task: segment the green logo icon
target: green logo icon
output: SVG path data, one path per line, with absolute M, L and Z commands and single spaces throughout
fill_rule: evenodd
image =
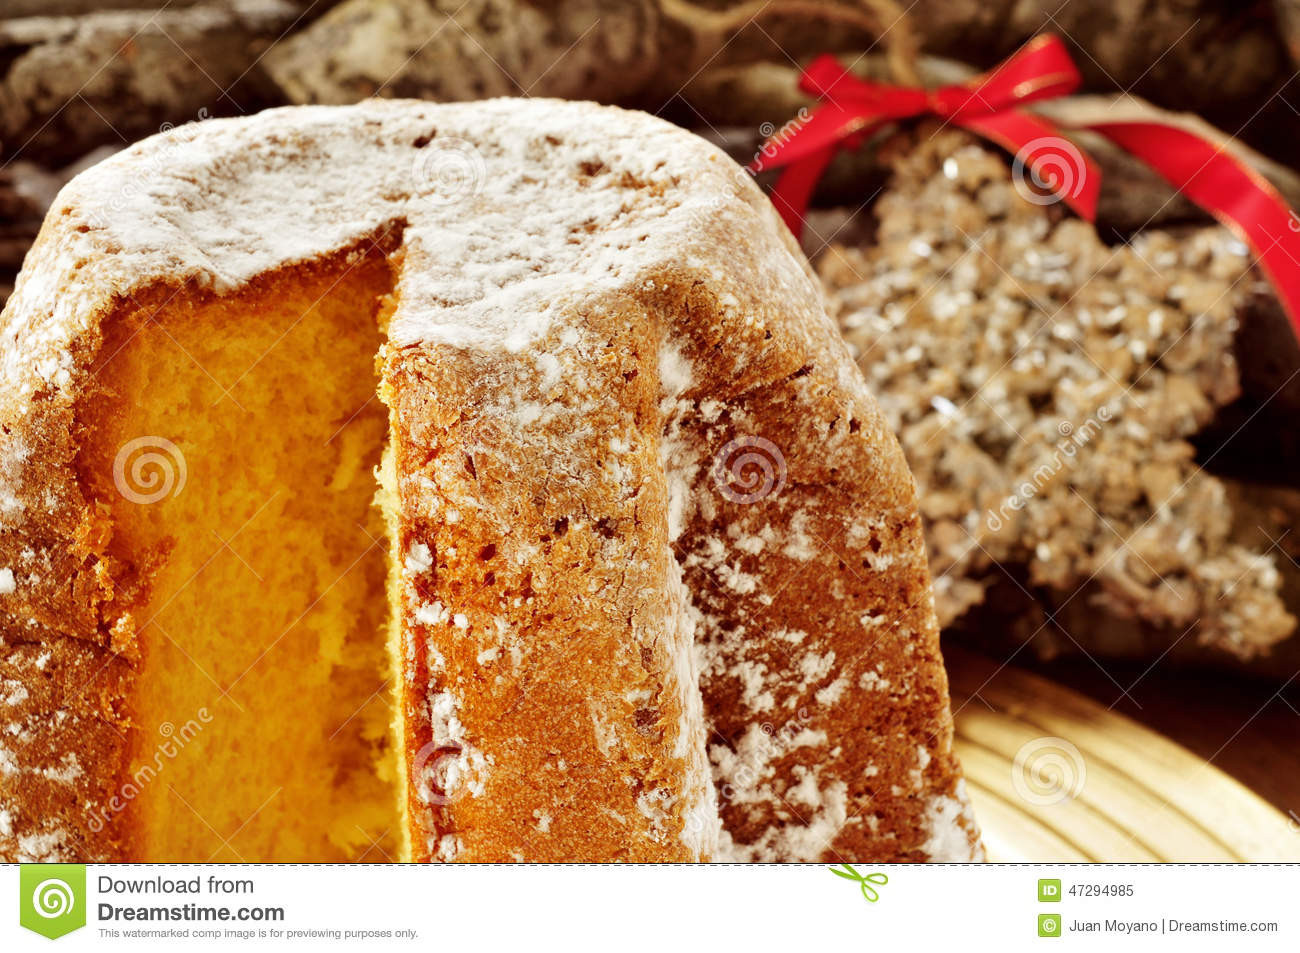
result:
M 1061 935 L 1062 930 L 1060 914 L 1040 914 L 1038 917 L 1038 937 L 1056 937 Z
M 846 863 L 829 868 L 831 872 L 837 876 L 857 883 L 865 900 L 874 904 L 881 898 L 874 886 L 883 886 L 888 883 L 888 876 L 882 872 L 874 872 L 863 874 L 856 870 L 852 865 Z
M 57 939 L 86 925 L 86 869 L 84 865 L 72 864 L 26 864 L 20 868 L 20 924 L 27 929 L 51 939 Z
M 1061 881 L 1058 879 L 1038 879 L 1038 902 L 1060 902 L 1062 898 Z

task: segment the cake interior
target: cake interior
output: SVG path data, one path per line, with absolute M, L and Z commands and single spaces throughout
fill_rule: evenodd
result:
M 269 275 L 227 298 L 178 293 L 120 320 L 100 353 L 97 380 L 103 387 L 78 468 L 114 527 L 109 551 L 144 565 L 149 591 L 129 608 L 141 651 L 131 708 L 133 761 L 120 798 L 126 859 L 166 861 L 381 861 L 399 858 L 402 848 L 393 717 L 397 706 L 385 614 L 388 547 L 383 515 L 375 506 L 375 474 L 387 434 L 387 412 L 377 395 L 376 364 L 391 276 L 382 253 L 314 264 Z

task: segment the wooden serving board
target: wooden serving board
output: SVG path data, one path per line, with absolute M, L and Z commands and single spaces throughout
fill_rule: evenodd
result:
M 1174 742 L 1051 680 L 945 645 L 956 726 L 956 745 L 991 861 L 1006 862 L 1185 862 L 1300 861 L 1300 822 L 1279 811 L 1226 774 Z

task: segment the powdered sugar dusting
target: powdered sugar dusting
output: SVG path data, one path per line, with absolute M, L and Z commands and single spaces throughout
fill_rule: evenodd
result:
M 244 119 L 191 123 L 135 144 L 82 173 L 62 189 L 49 215 L 61 225 L 38 240 L 5 311 L 0 387 L 24 397 L 39 387 L 58 389 L 76 380 L 70 343 L 92 327 L 111 294 L 133 294 L 155 282 L 186 282 L 223 293 L 275 268 L 310 260 L 395 225 L 402 227 L 406 262 L 399 281 L 400 303 L 389 333 L 398 347 L 420 342 L 520 350 L 536 340 L 577 301 L 638 283 L 637 275 L 664 260 L 676 260 L 692 232 L 686 226 L 729 194 L 758 208 L 762 196 L 711 145 L 651 116 L 580 103 L 507 100 L 445 105 L 376 99 L 353 107 L 298 107 L 270 110 Z M 470 178 L 450 194 L 421 170 L 421 159 L 453 144 L 471 161 Z M 766 272 L 787 283 L 801 268 L 778 244 Z M 130 202 L 108 208 L 108 199 L 144 165 L 152 173 L 136 183 Z M 626 187 L 627 178 L 671 188 L 674 201 Z M 678 361 L 666 379 L 682 386 L 688 370 Z M 68 294 L 69 287 L 99 289 L 99 293 Z
M 687 771 L 683 784 L 683 801 L 681 812 L 685 820 L 681 838 L 696 859 L 704 859 L 716 851 L 721 829 L 712 774 L 704 743 L 708 732 L 699 685 L 699 670 L 694 651 L 695 622 L 688 592 L 681 579 L 681 571 L 676 561 L 669 559 L 671 573 L 669 618 L 666 628 L 671 644 L 670 652 L 675 667 L 674 679 L 684 723 L 677 740 L 676 756 L 686 759 Z
M 932 862 L 962 862 L 983 860 L 983 849 L 977 842 L 973 844 L 969 832 L 976 829 L 975 821 L 966 792 L 964 780 L 958 780 L 954 796 L 935 796 L 927 804 L 925 815 L 927 838 L 920 848 L 923 854 Z

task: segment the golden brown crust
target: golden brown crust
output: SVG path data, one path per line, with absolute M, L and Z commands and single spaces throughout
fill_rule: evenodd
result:
M 981 855 L 951 746 L 952 726 L 913 480 L 879 409 L 859 385 L 836 335 L 820 333 L 816 323 L 781 321 L 738 329 L 707 287 L 683 277 L 663 285 L 659 306 L 678 317 L 674 333 L 708 385 L 686 395 L 669 422 L 677 442 L 703 458 L 692 474 L 693 513 L 674 545 L 700 617 L 696 638 L 703 650 L 702 687 L 711 730 L 709 742 L 730 858 L 744 860 L 967 860 Z M 738 373 L 726 361 L 745 353 L 762 353 L 765 360 Z M 762 476 L 745 472 L 747 450 Z M 752 338 L 733 348 L 725 345 L 748 331 Z
M 0 653 L 0 680 L 10 700 L 21 685 L 22 701 L 7 706 L 3 805 L 0 811 L 0 857 L 19 862 L 47 861 L 74 858 L 90 863 L 118 859 L 120 843 L 115 830 L 86 809 L 88 804 L 109 804 L 117 788 L 117 771 L 112 769 L 125 763 L 127 724 L 119 709 L 130 682 L 130 667 L 119 657 L 87 641 L 34 626 L 22 634 L 7 632 Z
M 588 302 L 579 351 L 560 361 L 586 361 L 580 382 L 572 366 L 541 376 L 527 354 L 514 363 L 453 347 L 401 350 L 389 361 L 403 524 L 401 553 L 425 546 L 431 558 L 409 557 L 403 608 L 406 645 L 415 648 L 405 680 L 410 752 L 429 745 L 453 755 L 454 781 L 415 775 L 411 800 L 416 858 L 478 861 L 701 860 L 704 837 L 691 838 L 692 811 L 712 810 L 699 713 L 686 718 L 676 664 L 675 570 L 666 541 L 666 486 L 659 455 L 655 356 L 662 329 L 644 310 L 625 302 Z M 545 404 L 549 427 L 527 426 L 519 411 Z M 500 379 L 509 378 L 519 405 L 501 407 Z
M 4 701 L 0 756 L 0 857 L 16 861 L 46 861 L 74 857 L 88 861 L 115 859 L 120 846 L 117 832 L 86 808 L 109 801 L 125 763 L 129 720 L 122 704 L 130 685 L 132 648 L 111 608 L 133 584 L 135 576 L 107 553 L 106 518 L 83 495 L 75 468 L 83 422 L 73 410 L 77 400 L 67 391 L 60 394 L 37 393 L 22 414 L 0 397 L 0 454 L 7 468 L 0 538 L 0 564 L 13 573 L 13 591 L 4 595 L 0 626 L 0 700 Z M 75 389 L 78 394 L 94 394 L 88 377 Z

